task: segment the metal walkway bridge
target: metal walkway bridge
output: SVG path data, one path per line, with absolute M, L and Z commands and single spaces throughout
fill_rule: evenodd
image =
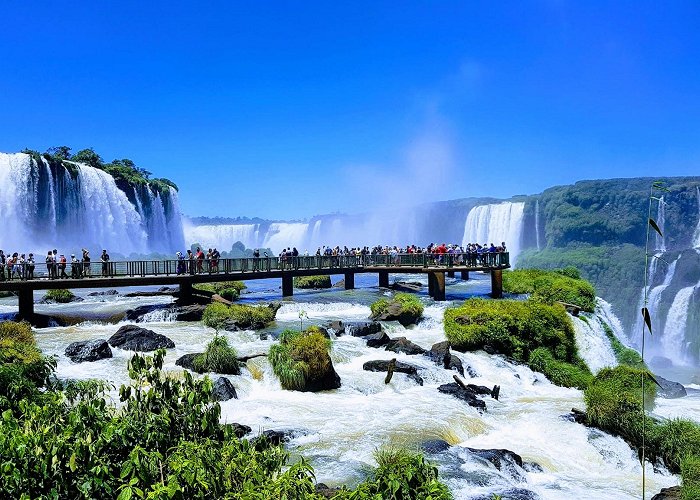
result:
M 491 274 L 492 298 L 502 297 L 502 270 L 510 267 L 509 253 L 485 253 L 480 255 L 472 254 L 427 254 L 311 256 L 243 258 L 208 260 L 148 260 L 93 262 L 87 265 L 66 263 L 63 270 L 57 263 L 51 273 L 46 263 L 36 263 L 32 270 L 26 264 L 4 269 L 0 281 L 0 290 L 17 292 L 19 299 L 19 318 L 31 321 L 34 313 L 34 291 L 52 289 L 105 288 L 157 285 L 179 285 L 181 299 L 185 302 L 192 295 L 192 284 L 228 281 L 282 278 L 282 296 L 293 296 L 293 277 L 302 276 L 344 274 L 345 289 L 354 289 L 354 275 L 360 273 L 378 273 L 380 287 L 389 287 L 389 273 L 416 274 L 427 274 L 429 278 L 429 294 L 437 301 L 445 300 L 445 274 L 453 278 L 458 271 L 462 279 L 469 279 L 469 271 L 485 271 Z

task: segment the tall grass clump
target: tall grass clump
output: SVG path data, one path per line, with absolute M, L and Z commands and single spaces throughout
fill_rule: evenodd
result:
M 392 299 L 381 298 L 370 305 L 372 319 L 376 319 L 397 320 L 404 326 L 416 323 L 423 313 L 424 307 L 419 298 L 412 294 L 408 293 L 396 293 Z
M 329 352 L 332 342 L 316 330 L 302 332 L 288 329 L 280 334 L 280 342 L 270 348 L 268 358 L 284 389 L 301 391 L 306 389 L 309 384 L 323 377 L 332 367 Z
M 193 286 L 194 289 L 219 295 L 223 298 L 230 301 L 234 301 L 238 299 L 241 292 L 247 287 L 242 281 L 223 281 L 225 282 L 207 283 L 197 284 Z
M 229 345 L 227 338 L 222 336 L 217 335 L 207 346 L 205 352 L 196 356 L 192 362 L 192 366 L 195 372 L 199 373 L 212 372 L 230 375 L 236 375 L 240 374 L 240 366 L 237 357 L 237 353 L 235 349 Z
M 331 279 L 329 275 L 316 275 L 312 276 L 299 276 L 293 278 L 293 287 L 301 289 L 322 289 L 331 288 L 332 284 Z
M 43 300 L 48 301 L 59 303 L 68 303 L 74 300 L 75 296 L 70 290 L 64 289 L 55 289 L 53 290 L 49 290 L 44 294 Z
M 240 329 L 258 329 L 263 328 L 273 321 L 274 321 L 276 310 L 265 305 L 256 305 L 256 306 L 237 304 L 228 305 L 220 303 L 212 303 L 207 306 L 203 314 L 202 320 L 205 325 L 213 328 L 218 331 L 230 325 Z

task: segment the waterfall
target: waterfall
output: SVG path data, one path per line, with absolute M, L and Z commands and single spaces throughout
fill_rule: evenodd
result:
M 696 192 L 698 203 L 698 222 L 694 232 L 692 243 L 692 247 L 698 249 L 700 248 L 700 186 L 696 186 Z
M 575 339 L 580 355 L 594 374 L 606 367 L 615 367 L 618 363 L 610 342 L 605 332 L 602 320 L 598 314 L 591 315 L 583 315 L 577 318 L 572 316 L 572 319 L 575 331 Z
M 536 247 L 539 252 L 541 250 L 540 241 L 540 236 L 539 209 L 539 200 L 536 200 L 535 209 L 535 225 L 536 243 Z
M 185 238 L 187 247 L 188 246 L 197 242 L 207 248 L 216 248 L 220 251 L 229 251 L 236 242 L 241 242 L 247 248 L 255 248 L 260 246 L 259 231 L 259 224 L 229 224 L 225 225 L 203 225 L 197 226 L 185 225 Z
M 307 232 L 309 225 L 308 223 L 271 223 L 265 237 L 262 246 L 266 248 L 270 248 L 273 252 L 277 253 L 286 248 L 295 247 L 302 254 L 304 250 L 303 248 L 307 240 Z
M 687 347 L 685 339 L 685 333 L 687 324 L 690 301 L 694 292 L 698 285 L 693 285 L 681 289 L 676 295 L 669 310 L 661 339 L 661 344 L 665 356 L 673 360 L 674 362 L 687 363 Z
M 648 308 L 652 317 L 652 330 L 657 332 L 662 331 L 656 319 L 658 314 L 659 306 L 662 293 L 671 283 L 675 274 L 676 267 L 680 257 L 680 255 L 669 265 L 661 284 L 654 287 L 651 286 L 654 280 L 662 253 L 656 253 L 650 261 L 649 277 L 648 281 L 650 289 L 648 293 Z M 643 320 L 640 313 L 636 322 L 634 331 L 631 336 L 636 346 L 641 346 L 643 324 Z M 644 304 L 644 291 L 642 291 L 638 308 L 640 312 Z
M 142 189 L 151 197 L 145 203 L 142 193 L 133 192 L 133 201 L 119 188 L 112 177 L 104 171 L 82 164 L 71 162 L 50 162 L 42 157 L 39 163 L 26 153 L 8 154 L 0 153 L 0 219 L 3 223 L 0 245 L 5 251 L 34 252 L 39 257 L 49 248 L 56 248 L 68 255 L 85 247 L 97 254 L 103 247 L 111 252 L 127 255 L 132 253 L 169 252 L 175 244 L 182 244 L 183 238 L 178 204 L 174 189 L 165 198 L 146 187 Z
M 472 208 L 469 212 L 466 219 L 462 241 L 463 245 L 470 243 L 488 244 L 493 243 L 497 245 L 505 241 L 511 256 L 511 263 L 513 265 L 520 249 L 523 225 L 524 202 L 502 202 L 504 203 L 483 205 Z
M 664 198 L 662 195 L 658 201 L 657 214 L 656 222 L 659 227 L 664 235 L 660 235 L 655 232 L 655 249 L 661 252 L 666 252 L 665 236 L 665 204 Z

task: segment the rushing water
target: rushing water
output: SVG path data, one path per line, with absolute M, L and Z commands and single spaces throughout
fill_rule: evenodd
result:
M 428 439 L 443 439 L 456 446 L 428 458 L 437 462 L 442 475 L 459 500 L 523 487 L 544 499 L 578 498 L 621 499 L 639 498 L 641 470 L 634 452 L 622 440 L 561 418 L 573 407 L 583 408 L 582 392 L 555 386 L 528 368 L 482 352 L 456 354 L 478 374 L 468 382 L 489 386 L 501 385 L 500 401 L 486 398 L 487 412 L 481 413 L 457 399 L 437 392 L 437 385 L 451 382 L 453 373 L 434 364 L 423 356 L 410 356 L 367 347 L 361 338 L 342 336 L 333 341 L 331 357 L 343 384 L 339 390 L 320 393 L 304 393 L 282 390 L 266 358 L 253 358 L 240 376 L 230 376 L 240 398 L 222 403 L 222 420 L 247 424 L 257 432 L 264 429 L 291 429 L 290 451 L 308 457 L 315 468 L 317 480 L 332 485 L 358 483 L 362 478 L 375 450 L 388 443 L 415 446 Z M 389 292 L 376 288 L 376 278 L 357 276 L 357 290 L 300 291 L 291 299 L 285 299 L 271 332 L 298 326 L 302 309 L 308 316 L 303 325 L 320 324 L 332 319 L 361 320 L 369 316 L 369 303 Z M 113 348 L 114 358 L 91 363 L 75 364 L 62 355 L 65 348 L 72 341 L 109 337 L 120 325 L 92 322 L 71 326 L 37 330 L 37 341 L 44 352 L 58 356 L 58 376 L 69 378 L 105 378 L 118 385 L 127 381 L 126 365 L 131 353 Z M 426 307 L 423 321 L 407 329 L 396 323 L 385 323 L 385 329 L 391 337 L 404 336 L 425 348 L 445 339 L 442 316 L 445 308 L 468 296 L 487 294 L 489 287 L 488 277 L 477 274 L 468 282 L 448 279 L 447 295 L 453 302 L 435 303 L 424 292 L 419 294 Z M 173 322 L 155 314 L 144 326 L 172 338 L 177 346 L 166 354 L 165 369 L 175 371 L 174 361 L 183 354 L 202 351 L 215 332 L 196 323 Z M 149 302 L 168 302 L 170 298 L 130 298 L 118 297 L 86 297 L 86 302 L 64 305 L 37 305 L 37 311 L 48 313 L 96 310 L 95 316 L 107 316 Z M 538 463 L 543 470 L 514 468 L 501 471 L 469 454 L 464 448 L 505 448 L 520 454 L 525 461 Z M 384 374 L 362 371 L 362 364 L 369 360 L 394 358 L 417 366 L 425 385 L 419 386 L 401 373 L 395 374 L 390 384 L 384 385 Z M 591 315 L 587 320 L 577 320 L 577 333 L 591 339 L 585 351 L 588 362 L 602 366 L 610 360 L 608 348 L 600 339 L 600 318 Z M 242 356 L 266 352 L 275 340 L 264 340 L 254 331 L 224 333 Z M 249 282 L 249 291 L 241 299 L 247 302 L 279 300 L 279 282 L 269 281 Z M 679 483 L 678 477 L 647 469 L 648 492 Z M 688 398 L 660 407 L 660 413 L 671 416 L 694 402 Z M 12 299 L 3 299 L 0 310 L 10 310 Z M 406 277 L 425 284 L 424 277 Z
M 511 263 L 513 263 L 519 252 L 522 237 L 523 223 L 524 203 L 503 202 L 503 203 L 483 205 L 475 207 L 470 211 L 466 219 L 462 241 L 464 245 L 471 243 L 489 244 L 493 243 L 497 245 L 505 240 L 511 254 Z

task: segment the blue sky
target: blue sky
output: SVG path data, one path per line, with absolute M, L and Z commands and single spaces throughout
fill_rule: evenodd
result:
M 571 2 L 553 0 L 537 2 L 259 2 L 5 2 L 0 8 L 0 152 L 68 145 L 77 150 L 91 146 L 107 160 L 126 157 L 157 175 L 173 179 L 180 187 L 181 210 L 188 215 L 254 216 L 287 219 L 337 211 L 348 212 L 395 208 L 398 204 L 474 196 L 506 197 L 591 178 L 700 174 L 700 2 Z

